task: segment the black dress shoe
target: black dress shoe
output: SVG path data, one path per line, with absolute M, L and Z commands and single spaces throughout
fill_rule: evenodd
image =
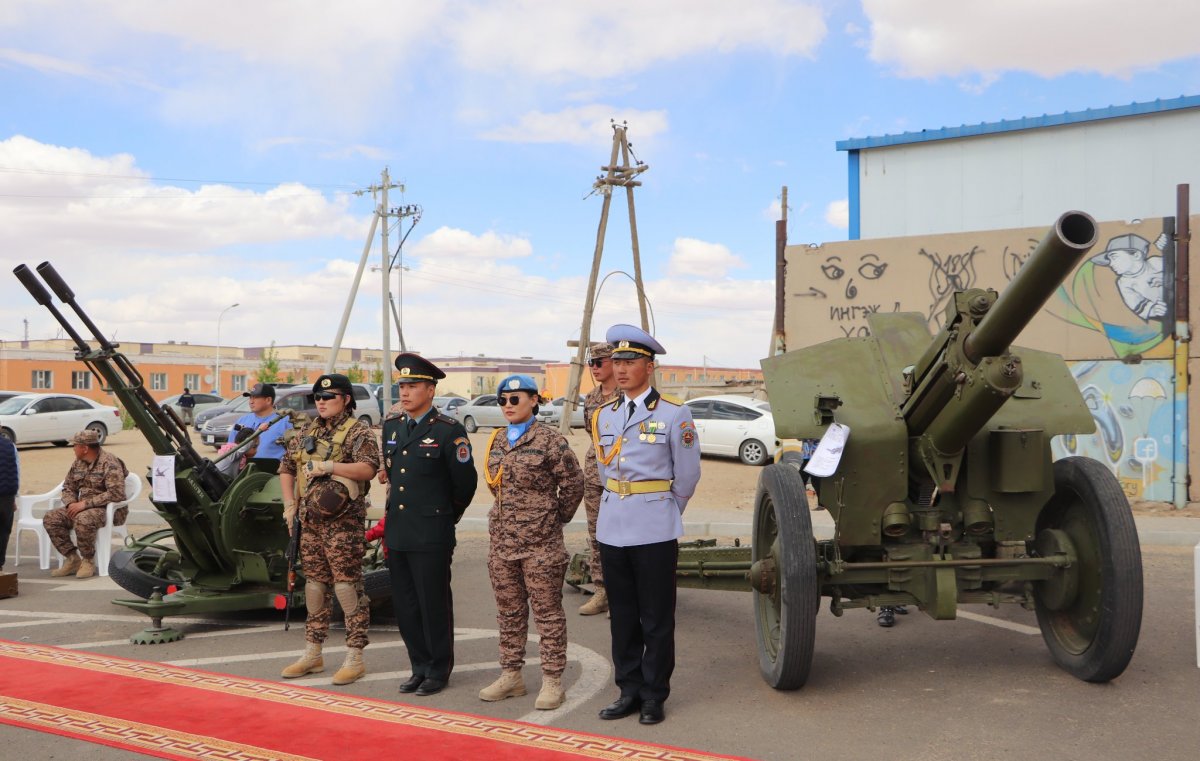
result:
M 661 723 L 665 718 L 663 702 L 659 700 L 647 700 L 642 703 L 640 711 L 639 724 L 650 725 Z
M 599 713 L 599 718 L 606 720 L 613 720 L 623 718 L 637 712 L 641 706 L 641 701 L 635 696 L 622 696 L 611 704 L 603 709 Z
M 442 691 L 447 685 L 447 680 L 431 678 L 425 678 L 419 687 L 414 693 L 418 696 L 426 696 L 435 694 Z
M 895 611 L 890 606 L 882 606 L 877 616 L 877 622 L 880 627 L 889 628 L 895 625 Z
M 407 680 L 401 683 L 399 690 L 400 693 L 412 693 L 416 691 L 427 678 L 423 675 L 418 675 L 414 674 Z

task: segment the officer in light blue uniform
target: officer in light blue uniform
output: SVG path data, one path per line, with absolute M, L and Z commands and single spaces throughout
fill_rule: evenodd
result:
M 674 645 L 675 575 L 679 537 L 683 534 L 682 513 L 700 478 L 700 448 L 690 409 L 672 397 L 662 396 L 651 384 L 655 356 L 666 352 L 651 335 L 631 325 L 614 325 L 605 337 L 613 347 L 612 362 L 617 385 L 622 394 L 617 401 L 596 411 L 592 428 L 603 492 L 596 531 L 610 604 L 613 658 L 620 698 L 600 712 L 601 719 L 617 719 L 640 711 L 640 724 L 657 724 L 665 718 L 663 705 L 669 694 L 669 682 L 675 661 Z

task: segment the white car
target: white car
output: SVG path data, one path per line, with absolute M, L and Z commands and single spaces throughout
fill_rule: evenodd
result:
M 691 400 L 685 403 L 691 410 L 698 434 L 702 454 L 738 457 L 744 463 L 750 465 L 764 465 L 771 461 L 780 444 L 776 436 L 772 413 L 768 402 L 743 396 L 731 395 L 715 395 Z
M 119 408 L 99 404 L 89 399 L 75 395 L 43 393 L 28 393 L 13 397 L 0 404 L 0 434 L 18 444 L 50 442 L 64 447 L 74 435 L 86 428 L 97 431 L 101 445 L 110 436 L 122 430 L 121 414 Z
M 537 417 L 538 421 L 553 427 L 559 427 L 565 403 L 565 397 L 559 397 L 547 405 L 541 405 Z M 579 396 L 579 401 L 572 412 L 571 421 L 571 427 L 584 428 L 584 398 Z

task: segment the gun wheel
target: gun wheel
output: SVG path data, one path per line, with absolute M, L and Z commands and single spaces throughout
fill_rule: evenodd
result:
M 1143 603 L 1142 563 L 1136 528 L 1128 502 L 1114 475 L 1100 463 L 1085 457 L 1068 457 L 1054 463 L 1055 495 L 1043 509 L 1038 521 L 1040 544 L 1069 545 L 1077 561 L 1054 579 L 1034 584 L 1037 621 L 1054 660 L 1071 675 L 1088 682 L 1106 682 L 1119 676 L 1130 662 L 1139 637 Z
M 776 689 L 789 690 L 802 687 L 807 680 L 813 659 L 817 610 L 820 596 L 816 562 L 816 548 L 803 480 L 796 468 L 772 463 L 765 468 L 760 478 L 755 501 L 752 580 L 760 669 L 765 681 Z

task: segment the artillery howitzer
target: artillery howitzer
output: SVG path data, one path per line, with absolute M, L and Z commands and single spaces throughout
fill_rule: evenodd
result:
M 69 305 L 99 344 L 94 349 L 67 320 L 36 275 L 22 263 L 13 272 L 37 302 L 48 309 L 78 347 L 76 357 L 103 381 L 104 389 L 113 393 L 157 455 L 173 455 L 176 502 L 150 501 L 169 527 L 128 542 L 126 548 L 112 555 L 109 575 L 128 591 L 142 599 L 112 601 L 150 616 L 154 626 L 132 638 L 135 643 L 169 642 L 181 638 L 180 632 L 160 626 L 162 617 L 272 608 L 287 609 L 304 604 L 303 583 L 288 591 L 288 531 L 283 518 L 282 496 L 275 459 L 252 459 L 236 477 L 229 479 L 192 446 L 184 424 L 173 409 L 160 406 L 149 394 L 137 369 L 102 333 L 77 303 L 74 294 L 48 261 L 37 266 L 37 272 L 63 303 Z M 366 593 L 374 602 L 391 596 L 387 570 L 368 568 L 365 578 Z

